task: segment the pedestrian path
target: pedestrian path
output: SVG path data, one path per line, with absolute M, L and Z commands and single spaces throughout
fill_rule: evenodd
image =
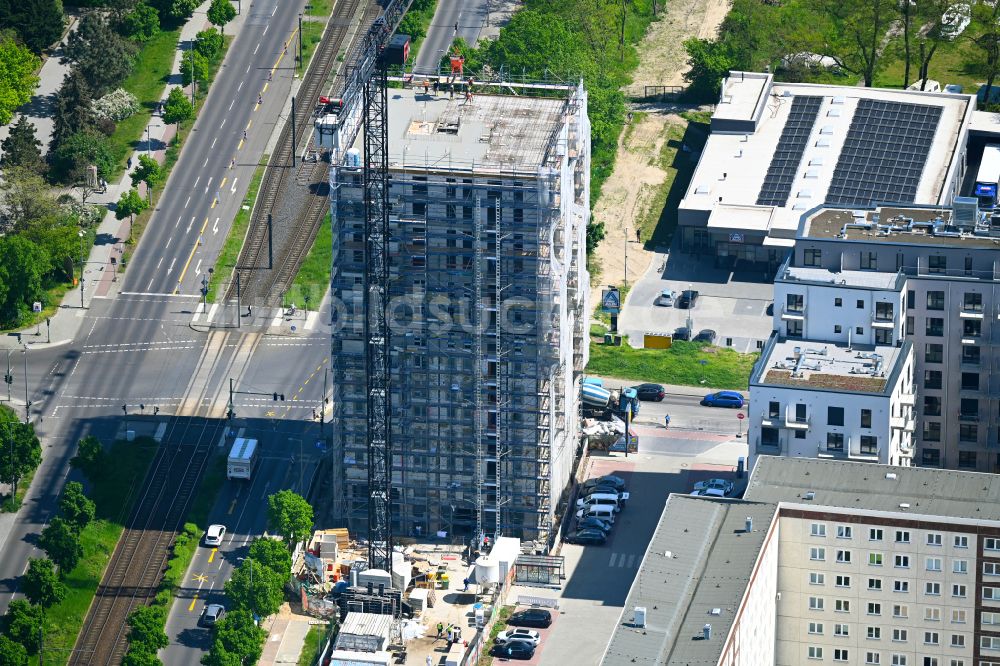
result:
M 281 307 L 258 308 L 254 309 L 248 306 L 237 306 L 236 301 L 227 303 L 211 303 L 199 302 L 191 316 L 190 325 L 194 330 L 203 331 L 224 328 L 241 328 L 260 331 L 266 334 L 292 336 L 306 334 L 321 329 L 321 311 L 293 310 Z

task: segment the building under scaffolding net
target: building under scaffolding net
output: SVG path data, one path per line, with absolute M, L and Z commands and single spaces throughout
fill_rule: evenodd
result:
M 587 361 L 588 279 L 586 268 L 586 227 L 589 220 L 590 131 L 584 86 L 522 85 L 504 90 L 476 83 L 471 98 L 463 88 L 457 93 L 402 88 L 389 90 L 389 148 L 391 244 L 390 280 L 393 534 L 423 538 L 441 533 L 467 540 L 504 535 L 545 542 L 553 529 L 557 502 L 570 477 L 577 438 L 578 391 L 574 387 Z M 367 519 L 366 388 L 362 310 L 364 265 L 362 155 L 352 149 L 334 153 L 331 174 L 333 245 L 332 290 L 334 301 L 331 366 L 333 375 L 334 513 L 353 531 L 364 532 Z

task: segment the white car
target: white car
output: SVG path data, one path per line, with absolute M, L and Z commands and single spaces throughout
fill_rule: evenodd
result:
M 723 479 L 716 478 L 696 483 L 693 488 L 695 491 L 713 488 L 721 489 L 725 495 L 729 495 L 733 490 L 733 482 Z
M 503 645 L 511 641 L 517 641 L 527 643 L 536 648 L 540 641 L 540 634 L 536 631 L 525 628 L 513 628 L 499 633 L 496 637 L 494 641 L 496 645 Z
M 221 546 L 226 533 L 226 526 L 219 524 L 212 524 L 207 530 L 204 539 L 205 546 Z
M 666 289 L 661 291 L 655 302 L 655 306 L 672 307 L 676 296 L 674 290 Z

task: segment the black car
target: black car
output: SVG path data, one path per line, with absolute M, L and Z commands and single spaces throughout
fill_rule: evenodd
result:
M 687 327 L 678 327 L 672 336 L 674 340 L 690 341 L 692 334 L 691 329 Z
M 585 545 L 602 545 L 606 542 L 607 536 L 605 532 L 599 529 L 592 529 L 584 529 L 568 534 L 564 539 L 567 543 L 571 543 Z
M 700 292 L 693 290 L 683 290 L 675 302 L 675 307 L 682 309 L 690 309 L 694 307 Z
M 522 660 L 528 660 L 532 658 L 536 649 L 528 643 L 523 641 L 513 641 L 507 644 L 495 646 L 492 650 L 493 656 L 509 659 Z
M 588 518 L 578 519 L 576 525 L 577 531 L 588 529 L 597 529 L 607 534 L 611 529 L 611 525 L 608 523 L 595 517 L 586 517 Z
M 617 491 L 623 491 L 627 487 L 623 478 L 613 475 L 605 475 L 605 476 L 588 479 L 582 485 L 581 492 L 586 492 L 591 488 L 599 486 L 611 486 Z
M 511 626 L 524 626 L 531 627 L 546 628 L 551 625 L 552 619 L 550 611 L 539 609 L 529 609 L 517 612 L 511 615 L 507 622 Z
M 585 498 L 591 495 L 598 494 L 609 494 L 621 497 L 625 489 L 619 489 L 610 484 L 600 484 L 595 486 L 591 486 L 582 490 L 579 494 L 579 498 Z
M 665 390 L 663 386 L 658 384 L 648 383 L 634 387 L 636 391 L 639 400 L 662 401 L 665 397 Z
M 714 344 L 717 338 L 717 334 L 716 331 L 709 329 L 705 329 L 700 331 L 694 338 L 694 342 L 705 342 L 710 344 Z

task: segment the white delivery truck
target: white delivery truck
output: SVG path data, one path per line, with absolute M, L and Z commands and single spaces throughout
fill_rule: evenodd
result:
M 228 457 L 227 466 L 227 478 L 249 480 L 257 461 L 258 455 L 258 443 L 256 439 L 238 438 L 234 442 Z

